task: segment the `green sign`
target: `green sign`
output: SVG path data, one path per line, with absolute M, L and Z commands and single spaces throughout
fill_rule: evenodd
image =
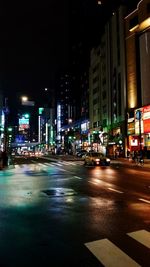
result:
M 39 110 L 39 115 L 42 115 L 42 113 L 44 109 L 45 108 L 40 107 Z

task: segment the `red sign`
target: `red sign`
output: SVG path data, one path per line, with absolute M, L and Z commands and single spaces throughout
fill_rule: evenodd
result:
M 143 107 L 135 110 L 135 133 L 138 134 L 139 134 L 139 129 L 141 126 L 141 133 L 150 133 L 150 105 Z M 141 118 L 140 118 L 136 116 L 138 112 L 139 110 L 141 113 Z
M 143 121 L 144 123 L 144 133 L 150 133 L 150 119 L 147 119 Z

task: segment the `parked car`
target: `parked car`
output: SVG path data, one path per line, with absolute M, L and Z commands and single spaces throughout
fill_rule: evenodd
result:
M 92 165 L 92 166 L 96 165 L 109 166 L 110 164 L 110 159 L 105 156 L 101 153 L 97 152 L 88 152 L 85 157 L 84 160 L 84 165 Z
M 77 157 L 81 157 L 81 158 L 88 152 L 85 150 L 82 150 L 78 151 L 76 155 Z

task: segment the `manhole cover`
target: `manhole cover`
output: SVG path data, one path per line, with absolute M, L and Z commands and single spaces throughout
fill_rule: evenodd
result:
M 44 170 L 38 171 L 27 170 L 29 171 L 25 171 L 25 174 L 28 175 L 35 176 L 39 176 L 47 174 L 48 173 Z
M 41 192 L 47 195 L 48 196 L 62 196 L 60 197 L 65 196 L 71 196 L 76 194 L 76 193 L 73 189 L 63 188 L 51 188 L 53 189 L 44 190 Z

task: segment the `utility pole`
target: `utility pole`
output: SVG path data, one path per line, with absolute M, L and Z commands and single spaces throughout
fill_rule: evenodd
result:
M 8 145 L 8 135 L 7 131 L 8 125 L 8 115 L 9 111 L 8 106 L 8 100 L 9 99 L 5 98 L 4 109 L 3 110 L 5 115 L 4 130 L 4 149 L 7 153 Z

